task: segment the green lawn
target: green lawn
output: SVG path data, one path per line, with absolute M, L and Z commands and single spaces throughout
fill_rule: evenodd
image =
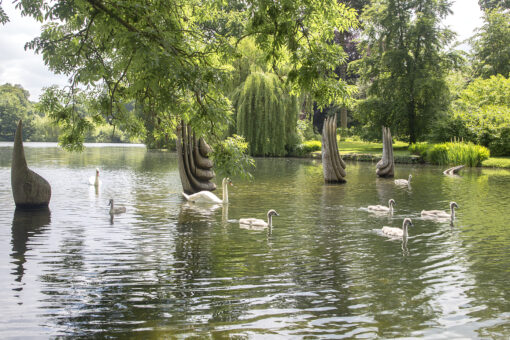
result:
M 347 139 L 349 140 L 343 140 L 338 143 L 339 149 L 341 153 L 371 154 L 378 154 L 382 155 L 382 143 L 367 142 L 359 141 L 354 141 Z M 403 156 L 411 155 L 408 149 L 408 144 L 404 142 L 396 141 L 394 144 L 394 155 Z
M 505 168 L 510 168 L 510 157 L 490 157 L 490 158 L 482 162 L 482 166 L 485 167 Z

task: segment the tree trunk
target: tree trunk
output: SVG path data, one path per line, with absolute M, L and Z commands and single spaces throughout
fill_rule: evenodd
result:
M 322 140 L 322 160 L 324 179 L 326 183 L 345 183 L 346 172 L 345 170 L 346 166 L 339 153 L 336 137 L 336 115 L 325 118 L 323 127 Z

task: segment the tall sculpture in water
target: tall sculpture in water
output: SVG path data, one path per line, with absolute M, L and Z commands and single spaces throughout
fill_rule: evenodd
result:
M 17 127 L 14 142 L 11 169 L 11 184 L 13 196 L 17 208 L 32 208 L 48 206 L 51 196 L 51 185 L 42 177 L 28 168 L 25 157 L 22 139 L 22 121 L 20 120 Z
M 336 135 L 336 115 L 326 117 L 323 127 L 322 140 L 322 160 L 324 179 L 326 183 L 343 183 L 347 181 L 344 178 L 346 177 L 346 170 L 345 172 L 346 165 L 339 153 Z
M 378 177 L 394 177 L 394 161 L 392 140 L 391 133 L 389 128 L 383 126 L 382 129 L 383 142 L 383 146 L 382 159 L 377 163 L 376 168 L 376 173 Z
M 181 122 L 177 130 L 177 150 L 179 170 L 183 191 L 187 194 L 191 194 L 205 190 L 212 191 L 216 189 L 216 185 L 211 180 L 216 176 L 212 168 L 214 163 L 207 157 L 212 150 L 209 145 L 205 142 L 203 138 L 197 139 L 192 131 L 191 127 Z

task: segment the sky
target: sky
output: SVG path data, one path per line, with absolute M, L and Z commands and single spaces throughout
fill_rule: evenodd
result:
M 14 7 L 12 0 L 0 1 L 2 6 L 10 18 L 10 22 L 0 27 L 0 85 L 7 83 L 18 84 L 30 92 L 30 100 L 37 101 L 44 87 L 54 85 L 63 86 L 67 85 L 67 77 L 53 74 L 44 64 L 42 56 L 36 54 L 31 50 L 25 51 L 24 45 L 39 35 L 40 24 L 30 17 L 22 17 Z M 444 23 L 458 34 L 457 40 L 462 41 L 473 35 L 473 30 L 482 25 L 481 13 L 477 0 L 454 0 L 451 8 L 454 14 L 448 17 Z M 462 45 L 462 48 L 467 49 L 467 45 Z

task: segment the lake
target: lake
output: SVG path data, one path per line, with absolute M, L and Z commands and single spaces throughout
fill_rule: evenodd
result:
M 11 143 L 0 143 L 0 291 L 0 338 L 162 338 L 176 337 L 273 339 L 376 338 L 421 337 L 431 339 L 468 338 L 510 338 L 510 170 L 462 169 L 460 178 L 442 175 L 443 167 L 396 164 L 396 179 L 414 175 L 410 187 L 396 187 L 392 180 L 375 178 L 375 163 L 347 162 L 347 184 L 324 185 L 320 161 L 305 159 L 257 159 L 253 181 L 234 178 L 227 206 L 192 205 L 183 200 L 175 153 L 148 151 L 142 146 L 91 145 L 82 153 L 68 153 L 52 144 L 25 143 L 28 166 L 48 180 L 53 189 L 49 210 L 25 211 L 15 210 L 10 184 Z M 238 219 L 244 217 L 265 218 L 268 209 L 276 209 L 281 216 L 274 217 L 272 232 L 240 229 Z M 420 210 L 447 210 L 450 200 L 459 203 L 454 224 L 421 219 Z M 380 231 L 383 225 L 400 227 L 405 216 L 414 220 L 406 242 L 386 237 Z M 371 214 L 365 207 L 375 204 L 386 205 L 391 197 L 397 202 L 393 216 Z M 111 197 L 128 211 L 110 220 L 107 203 Z M 98 167 L 102 184 L 97 190 L 87 182 Z M 221 197 L 221 184 L 215 194 Z

